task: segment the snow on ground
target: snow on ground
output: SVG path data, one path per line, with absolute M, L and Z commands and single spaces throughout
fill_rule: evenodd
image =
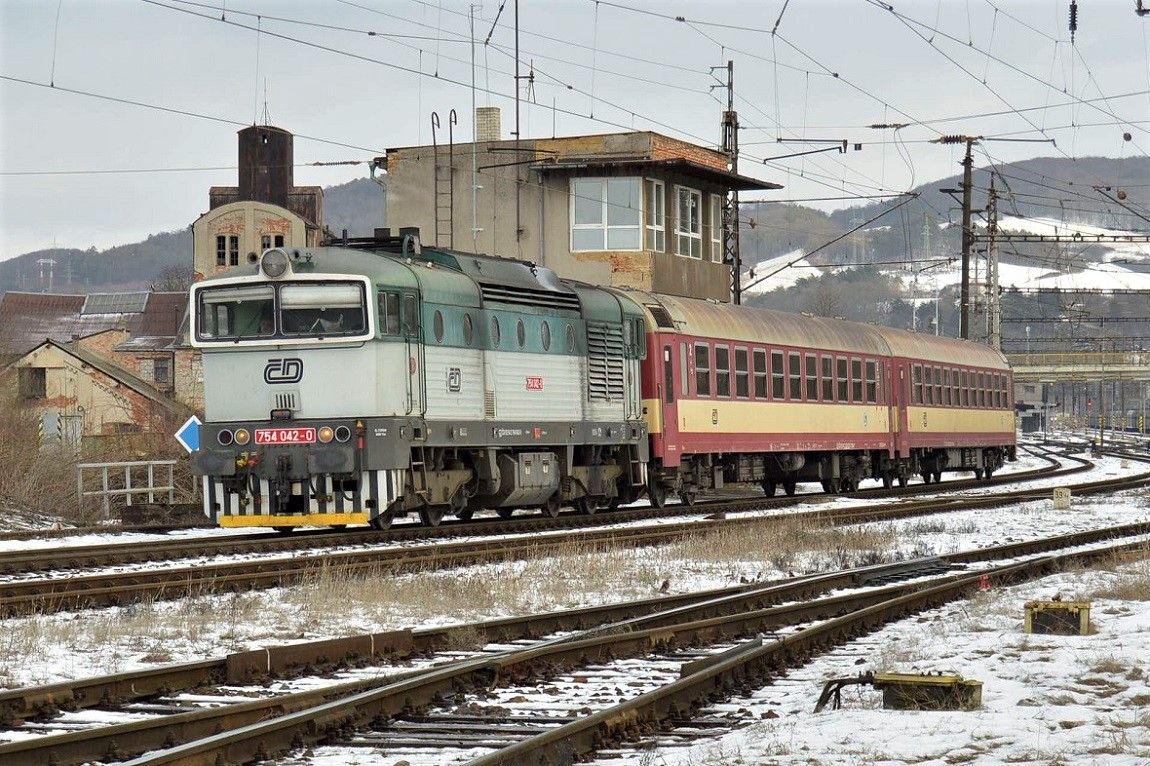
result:
M 1144 560 L 1128 565 L 1065 573 L 1018 586 L 997 590 L 902 621 L 823 656 L 747 697 L 734 698 L 705 712 L 757 722 L 712 741 L 690 747 L 653 748 L 642 755 L 642 763 L 664 766 L 772 766 L 881 764 L 933 766 L 1018 764 L 1130 766 L 1150 764 L 1150 562 Z M 881 710 L 881 694 L 868 686 L 844 689 L 842 709 L 811 712 L 826 679 L 852 676 L 869 670 L 917 672 L 940 671 L 983 681 L 981 708 L 964 712 Z M 1091 636 L 1026 635 L 1022 629 L 1023 604 L 1032 599 L 1049 599 L 1058 594 L 1065 600 L 1084 598 L 1092 601 Z M 601 766 L 620 764 L 620 759 L 602 759 Z

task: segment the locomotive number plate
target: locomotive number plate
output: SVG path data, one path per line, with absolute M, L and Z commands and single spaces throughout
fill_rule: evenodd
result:
M 272 445 L 312 443 L 316 441 L 316 428 L 286 428 L 254 429 L 255 444 Z

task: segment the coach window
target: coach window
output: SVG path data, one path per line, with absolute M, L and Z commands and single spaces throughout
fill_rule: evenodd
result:
M 711 396 L 710 377 L 710 348 L 705 344 L 697 344 L 694 349 L 695 361 L 696 392 L 697 396 Z
M 674 402 L 674 376 L 671 345 L 668 345 L 664 347 L 664 378 L 663 382 L 665 401 L 668 405 Z
M 878 399 L 877 376 L 876 363 L 872 360 L 867 360 L 865 364 L 866 378 L 866 401 L 869 403 L 877 403 Z
M 715 350 L 715 366 L 716 388 L 716 396 L 729 397 L 731 393 L 730 388 L 730 350 L 728 346 L 722 346 L 716 345 Z
M 986 407 L 986 373 L 978 373 L 978 385 L 977 389 L 978 403 L 979 407 Z
M 793 401 L 800 401 L 802 397 L 802 376 L 801 359 L 800 354 L 792 351 L 789 355 L 789 387 L 790 399 Z
M 993 407 L 1001 407 L 1001 393 L 999 375 L 995 374 L 993 376 Z
M 771 358 L 772 388 L 772 398 L 776 400 L 785 400 L 784 355 L 782 351 L 772 351 Z
M 936 366 L 934 369 L 934 390 L 935 388 L 934 400 L 936 405 L 942 405 L 943 401 L 942 390 L 942 373 L 941 368 Z
M 951 372 L 952 398 L 952 402 L 955 407 L 960 406 L 959 377 L 959 371 L 956 369 L 952 369 Z
M 501 337 L 501 330 L 499 321 L 497 316 L 492 316 L 490 326 L 490 342 L 492 348 L 497 348 L 499 345 Z
M 808 401 L 818 401 L 818 361 L 816 355 L 811 354 L 805 356 L 806 390 L 806 397 Z
M 846 357 L 837 357 L 836 368 L 837 394 L 837 400 L 840 402 L 849 402 L 848 361 Z
M 834 395 L 833 358 L 825 355 L 821 357 L 821 374 L 822 400 L 827 402 L 834 401 Z
M 753 354 L 754 376 L 754 394 L 757 399 L 766 399 L 768 389 L 767 378 L 768 380 L 767 372 L 766 351 L 762 349 L 754 349 Z
M 929 366 L 924 366 L 924 373 L 923 389 L 924 393 L 924 403 L 930 405 L 934 403 L 933 396 L 933 383 L 932 368 Z
M 857 402 L 864 402 L 863 395 L 864 391 L 863 386 L 863 372 L 862 361 L 859 359 L 851 359 L 852 385 L 852 401 Z
M 735 348 L 735 393 L 738 398 L 748 398 L 750 394 L 749 387 L 748 352 L 747 348 Z
M 950 368 L 943 368 L 942 372 L 943 378 L 942 402 L 947 406 L 952 405 L 951 396 L 951 390 L 950 386 L 951 380 L 951 372 Z
M 914 403 L 920 405 L 924 403 L 923 391 L 922 370 L 921 365 L 913 365 L 913 393 Z

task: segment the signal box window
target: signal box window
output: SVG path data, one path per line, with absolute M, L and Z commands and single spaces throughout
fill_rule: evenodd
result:
M 723 225 L 722 210 L 724 198 L 713 193 L 710 197 L 710 236 L 711 262 L 720 263 L 724 262 L 723 243 Z
M 833 363 L 833 358 L 829 356 L 821 356 L 822 378 L 822 400 L 829 402 L 834 400 L 834 386 Z
M 735 348 L 735 371 L 736 377 L 735 390 L 737 398 L 749 398 L 748 350 L 744 348 Z
M 695 345 L 695 360 L 696 394 L 699 396 L 711 396 L 710 377 L 710 350 L 708 346 L 703 344 Z
M 571 180 L 571 250 L 576 251 L 641 250 L 642 199 L 641 179 L 634 177 L 613 178 L 579 178 Z
M 849 402 L 848 365 L 848 360 L 844 357 L 837 357 L 837 368 L 836 373 L 838 402 Z
M 875 361 L 871 360 L 866 360 L 866 401 L 869 403 L 877 403 L 878 398 L 877 370 Z
M 677 206 L 676 227 L 676 254 L 697 259 L 702 259 L 702 233 L 701 228 L 702 206 L 702 196 L 699 191 L 685 187 L 676 187 Z
M 799 401 L 802 397 L 802 380 L 801 359 L 799 353 L 791 352 L 789 355 L 789 387 L 790 399 L 793 401 Z
M 644 183 L 645 189 L 645 198 L 644 202 L 645 212 L 645 249 L 658 252 L 665 252 L 665 188 L 662 182 L 648 178 Z
M 767 399 L 767 369 L 766 354 L 765 350 L 757 349 L 753 353 L 754 375 L 754 394 L 756 398 L 763 399 Z
M 728 346 L 715 346 L 715 362 L 716 396 L 726 397 L 730 397 L 730 351 Z

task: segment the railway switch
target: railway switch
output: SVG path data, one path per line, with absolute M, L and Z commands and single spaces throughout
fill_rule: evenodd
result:
M 1088 634 L 1090 626 L 1090 601 L 1068 601 L 1052 600 L 1050 601 L 1030 601 L 1024 605 L 1025 612 L 1024 629 L 1027 634 L 1085 635 Z

